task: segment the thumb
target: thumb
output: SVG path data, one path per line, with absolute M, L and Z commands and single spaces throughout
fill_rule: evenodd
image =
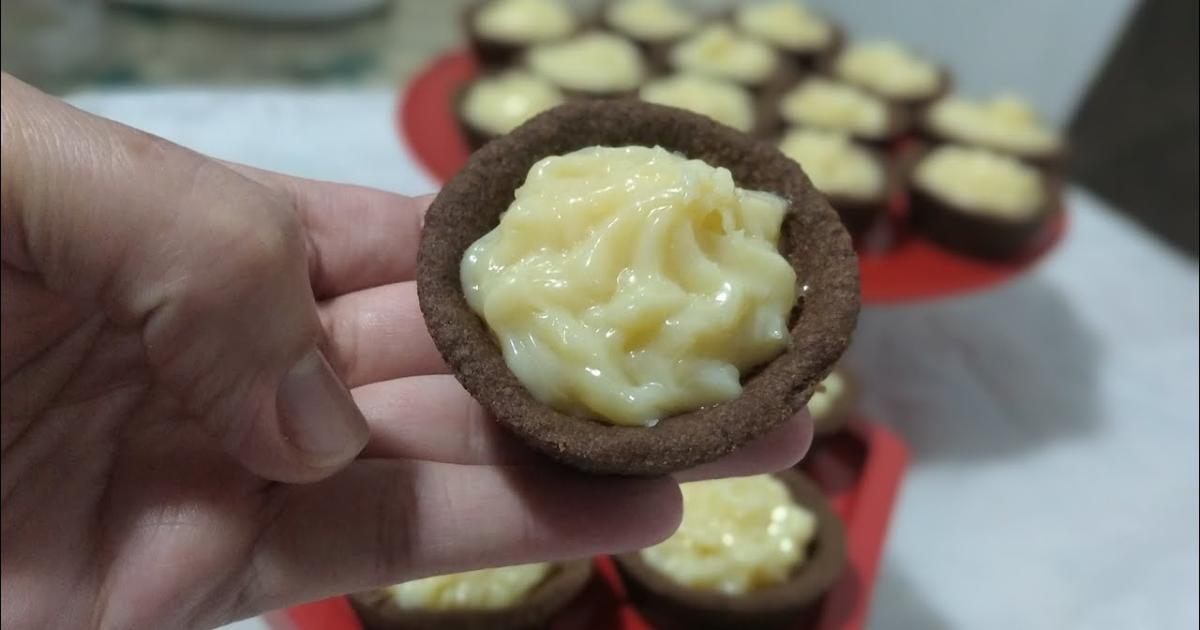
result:
M 6 263 L 39 275 L 49 289 L 82 302 L 99 304 L 116 325 L 139 329 L 154 386 L 182 405 L 188 416 L 202 422 L 243 465 L 269 479 L 294 482 L 324 478 L 354 458 L 368 439 L 368 426 L 322 351 L 323 335 L 309 278 L 308 239 L 288 196 L 244 177 L 207 158 L 150 135 L 80 112 L 5 75 L 3 79 L 3 255 Z

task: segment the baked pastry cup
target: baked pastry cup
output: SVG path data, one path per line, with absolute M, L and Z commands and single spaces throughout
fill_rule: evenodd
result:
M 436 346 L 463 386 L 504 426 L 535 449 L 559 461 L 584 471 L 630 475 L 657 475 L 685 469 L 725 456 L 741 445 L 786 421 L 802 407 L 848 346 L 859 309 L 859 280 L 856 256 L 849 237 L 837 215 L 796 164 L 773 147 L 699 115 L 678 109 L 629 100 L 570 102 L 542 114 L 474 153 L 460 172 L 446 184 L 426 213 L 418 259 L 418 294 L 422 312 Z M 787 202 L 779 237 L 779 251 L 797 274 L 800 297 L 789 318 L 789 345 L 781 354 L 741 377 L 741 393 L 728 401 L 663 418 L 651 427 L 618 426 L 561 412 L 535 398 L 510 370 L 494 335 L 465 299 L 459 270 L 466 250 L 497 225 L 532 167 L 540 159 L 598 145 L 616 147 L 632 145 L 655 146 L 729 170 L 736 185 L 777 195 Z
M 678 0 L 606 0 L 600 4 L 595 21 L 603 27 L 631 40 L 650 56 L 661 56 L 671 46 L 690 35 L 703 26 L 707 18 Z
M 583 590 L 592 574 L 592 564 L 590 558 L 554 563 L 546 577 L 513 605 L 499 608 L 424 609 L 402 608 L 394 599 L 388 589 L 380 589 L 351 595 L 349 599 L 365 630 L 531 630 L 544 627 L 555 614 L 562 610 Z
M 883 148 L 890 148 L 910 130 L 912 117 L 908 110 L 857 86 L 821 75 L 811 74 L 789 83 L 777 86 L 764 96 L 769 115 L 773 116 L 776 133 L 781 134 L 789 127 L 812 127 L 845 134 L 860 142 Z
M 1068 153 L 1067 141 L 1037 116 L 1032 107 L 1020 98 L 1011 96 L 1001 96 L 988 100 L 969 99 L 953 95 L 946 95 L 929 104 L 919 116 L 917 127 L 930 144 L 953 143 L 976 146 L 1011 155 L 1040 168 L 1058 170 Z
M 894 42 L 881 40 L 857 42 L 844 47 L 831 57 L 825 67 L 826 73 L 840 80 L 860 87 L 915 115 L 932 102 L 946 94 L 952 89 L 953 79 L 949 71 L 942 65 L 910 47 Z
M 874 146 L 855 141 L 838 133 L 820 129 L 799 127 L 788 130 L 780 140 L 780 147 L 784 154 L 797 161 L 838 213 L 850 234 L 856 238 L 864 236 L 880 221 L 885 218 L 891 199 L 897 192 L 900 179 L 897 162 Z
M 909 171 L 909 219 L 913 228 L 947 249 L 978 258 L 1001 261 L 1019 258 L 1033 248 L 1062 210 L 1061 183 L 1057 177 L 1003 154 L 955 145 L 938 145 L 917 151 Z M 1007 195 L 1022 188 L 1031 200 L 1018 211 L 1010 210 L 998 211 L 991 202 L 985 203 L 972 196 L 968 199 L 944 186 L 935 186 L 921 178 L 922 165 L 939 153 L 947 150 L 991 160 L 1001 168 L 1021 174 L 1020 186 L 1008 183 L 990 186 L 974 185 L 967 178 L 950 176 L 945 179 L 958 189 L 980 190 L 991 188 Z
M 842 46 L 845 39 L 844 30 L 835 22 L 827 16 L 811 10 L 790 0 L 774 0 L 767 2 L 745 3 L 731 9 L 729 19 L 739 31 L 772 46 L 796 68 L 802 71 L 814 70 L 828 63 Z
M 822 383 L 822 391 L 810 398 L 808 408 L 813 421 L 814 435 L 818 438 L 830 436 L 842 430 L 857 407 L 861 392 L 861 387 L 857 375 L 842 363 Z
M 504 71 L 488 72 L 474 79 L 456 93 L 454 103 L 454 116 L 471 150 L 477 149 L 490 140 L 503 135 L 540 112 L 562 103 L 567 99 L 563 92 L 546 80 L 519 69 L 512 69 Z
M 807 558 L 795 568 L 786 581 L 777 585 L 761 587 L 739 595 L 690 588 L 665 575 L 647 563 L 639 551 L 616 556 L 615 561 L 631 601 L 648 621 L 661 630 L 687 629 L 796 628 L 816 619 L 823 597 L 842 575 L 846 567 L 846 542 L 844 526 L 817 486 L 797 470 L 791 469 L 774 475 L 787 486 L 793 500 L 816 516 L 816 532 L 809 544 Z
M 540 21 L 515 15 L 502 16 L 502 26 L 490 28 L 485 24 L 489 17 L 489 12 L 504 4 L 513 5 L 512 0 L 481 0 L 469 6 L 463 13 L 462 25 L 476 60 L 485 68 L 499 68 L 514 64 L 525 50 L 536 45 L 566 39 L 576 33 L 580 27 L 580 19 L 567 4 L 559 0 L 525 0 L 527 6 L 517 10 L 537 11 L 542 10 L 554 12 L 555 16 L 551 19 Z
M 618 98 L 634 96 L 651 74 L 650 65 L 644 54 L 634 43 L 620 35 L 602 30 L 585 30 L 568 39 L 530 48 L 521 56 L 521 64 L 531 72 L 553 83 L 569 98 Z

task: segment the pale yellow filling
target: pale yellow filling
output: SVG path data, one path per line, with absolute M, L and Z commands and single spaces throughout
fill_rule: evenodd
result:
M 689 110 L 709 117 L 719 122 L 744 132 L 750 131 L 755 125 L 754 100 L 747 90 L 733 83 L 700 75 L 678 74 L 649 83 L 642 88 L 639 95 L 642 100 Z
M 698 19 L 690 12 L 682 9 L 669 0 L 621 0 L 610 5 L 607 11 L 606 17 L 609 24 L 618 30 L 637 39 L 645 41 L 667 41 L 686 35 L 694 31 L 698 24 Z
M 788 316 L 796 297 L 796 273 L 776 248 L 788 202 L 773 194 L 737 188 L 729 171 L 658 148 L 632 147 L 593 147 L 543 159 L 533 166 L 499 225 L 466 250 L 461 269 L 465 298 L 495 334 L 510 369 L 535 398 L 564 412 L 622 425 L 651 426 L 662 417 L 731 399 L 741 393 L 740 372 L 779 355 L 789 344 Z
M 500 135 L 507 133 L 534 116 L 563 102 L 564 98 L 561 92 L 548 81 L 524 72 L 513 71 L 496 77 L 481 79 L 470 87 L 463 101 L 462 114 L 474 126 L 489 133 Z
M 530 51 L 528 62 L 533 70 L 563 88 L 577 91 L 601 93 L 621 92 L 637 89 L 646 73 L 641 55 L 634 44 L 623 38 L 605 33 L 590 33 L 569 41 L 539 46 Z
M 800 4 L 786 0 L 777 2 L 744 5 L 737 10 L 735 20 L 739 28 L 749 35 L 777 46 L 794 51 L 804 51 L 824 48 L 830 43 L 833 33 L 831 25 L 825 20 L 811 12 L 808 8 Z
M 908 99 L 928 96 L 938 89 L 940 82 L 940 74 L 936 65 L 895 42 L 877 41 L 854 45 L 841 54 L 836 63 L 836 73 L 842 78 L 890 98 Z
M 885 171 L 870 152 L 854 143 L 843 133 L 807 128 L 790 131 L 781 141 L 780 148 L 783 153 L 800 164 L 802 168 L 819 190 L 827 195 L 838 195 L 860 198 L 876 198 L 884 187 Z
M 1017 97 L 1002 96 L 989 101 L 975 101 L 954 97 L 940 100 L 930 109 L 929 120 L 936 129 L 954 140 L 1020 154 L 1043 154 L 1057 150 L 1061 141 L 1056 133 L 1044 125 L 1027 102 Z
M 396 604 L 402 609 L 436 610 L 482 610 L 507 608 L 519 602 L 531 591 L 543 582 L 552 569 L 551 564 L 539 563 L 480 570 L 419 579 L 390 586 L 387 590 Z
M 927 191 L 937 195 L 961 210 L 969 212 L 982 212 L 1010 218 L 1026 218 L 1036 213 L 1044 202 L 1043 180 L 1038 171 L 1013 158 L 982 149 L 953 146 L 945 146 L 934 150 L 918 164 L 915 173 L 915 182 Z
M 784 95 L 780 103 L 780 112 L 787 121 L 794 124 L 806 125 L 847 132 L 853 135 L 874 138 L 885 136 L 888 132 L 889 110 L 884 102 L 853 86 L 819 78 L 813 78 L 805 81 Z
M 570 34 L 576 26 L 576 20 L 570 9 L 557 0 L 496 0 L 486 4 L 475 15 L 474 26 L 478 34 L 489 39 L 514 43 L 528 43 L 549 41 L 562 38 Z
M 739 595 L 767 586 L 783 583 L 805 559 L 808 545 L 816 533 L 817 520 L 811 512 L 797 504 L 784 484 L 770 475 L 696 482 L 683 484 L 683 520 L 678 530 L 668 540 L 639 552 L 648 565 L 683 586 L 699 590 L 718 591 L 728 595 Z
M 764 82 L 775 72 L 778 62 L 777 52 L 769 46 L 759 41 L 739 35 L 727 26 L 714 24 L 674 47 L 670 54 L 672 64 L 678 70 L 697 73 L 747 84 L 758 84 Z
M 844 377 L 839 371 L 835 370 L 828 375 L 821 383 L 823 390 L 819 389 L 812 395 L 807 404 L 807 408 L 811 416 L 815 419 L 821 419 L 829 414 L 840 397 L 846 393 L 846 383 Z

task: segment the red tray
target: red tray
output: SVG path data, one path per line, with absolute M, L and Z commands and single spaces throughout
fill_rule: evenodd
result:
M 863 300 L 868 303 L 896 303 L 946 297 L 984 289 L 1014 278 L 1046 255 L 1061 238 L 1066 229 L 1066 215 L 1050 226 L 1028 254 L 1017 260 L 1004 262 L 987 262 L 957 255 L 903 229 L 903 204 L 901 199 L 890 221 L 869 247 L 859 248 Z M 442 55 L 417 75 L 401 96 L 396 123 L 401 140 L 409 146 L 420 164 L 439 182 L 445 182 L 464 165 L 470 152 L 453 113 L 454 95 L 461 86 L 476 75 L 477 68 L 471 55 L 464 50 Z
M 882 426 L 860 419 L 850 422 L 848 430 L 815 446 L 801 467 L 825 492 L 846 524 L 849 566 L 846 573 L 825 598 L 815 630 L 859 630 L 865 626 L 874 582 L 893 505 L 907 465 L 907 450 L 898 437 Z M 552 622 L 551 630 L 653 630 L 626 599 L 623 586 L 609 558 L 598 556 L 595 560 L 597 576 L 571 605 Z M 338 596 L 267 615 L 268 624 L 275 630 L 362 630 L 346 599 Z

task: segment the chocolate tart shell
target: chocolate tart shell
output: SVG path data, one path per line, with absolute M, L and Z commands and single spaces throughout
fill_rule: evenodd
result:
M 1044 198 L 1042 206 L 1030 217 L 1019 219 L 1000 217 L 982 210 L 974 211 L 960 207 L 919 185 L 911 177 L 909 184 L 909 221 L 913 228 L 947 249 L 978 258 L 999 261 L 1016 259 L 1027 252 L 1044 233 L 1047 226 L 1062 210 L 1061 182 L 1057 178 L 1043 172 Z M 920 158 L 913 160 L 914 168 Z
M 842 394 L 832 399 L 827 413 L 819 417 L 813 415 L 814 437 L 819 438 L 831 435 L 840 431 L 845 427 L 848 420 L 857 407 L 861 393 L 861 384 L 856 374 L 842 363 L 834 370 L 843 377 L 844 386 Z
M 481 75 L 456 90 L 453 102 L 453 115 L 471 151 L 476 150 L 497 137 L 497 135 L 479 128 L 472 124 L 463 112 L 463 103 L 467 92 L 478 80 L 483 79 L 487 75 Z
M 418 610 L 400 608 L 384 589 L 352 595 L 349 599 L 365 630 L 525 630 L 545 627 L 550 618 L 572 601 L 582 590 L 591 576 L 592 566 L 590 558 L 557 563 L 543 582 L 530 591 L 524 599 L 512 607 L 500 609 Z
M 915 127 L 926 144 L 958 144 L 983 148 L 1016 158 L 1036 168 L 1055 174 L 1060 173 L 1070 151 L 1068 144 L 1064 141 L 1056 148 L 1048 152 L 1038 153 L 1021 152 L 990 145 L 972 142 L 948 134 L 942 131 L 931 121 L 930 114 L 933 102 L 930 102 L 919 115 Z
M 472 154 L 464 168 L 440 191 L 426 215 L 418 257 L 418 296 L 423 315 L 435 344 L 464 387 L 508 429 L 536 449 L 561 462 L 585 471 L 631 475 L 657 475 L 685 469 L 726 456 L 740 445 L 781 424 L 802 407 L 848 346 L 860 306 L 858 267 L 851 241 L 839 218 L 798 166 L 774 147 L 690 112 L 631 100 L 570 102 L 542 114 Z M 541 158 L 592 146 L 656 145 L 730 169 L 738 186 L 780 194 L 790 204 L 781 229 L 780 250 L 797 271 L 802 294 L 791 321 L 791 347 L 743 379 L 743 393 L 730 401 L 665 418 L 653 427 L 619 426 L 564 414 L 536 400 L 513 375 L 488 327 L 468 306 L 461 287 L 460 262 L 467 247 L 496 226 L 531 166 Z
M 547 42 L 511 42 L 493 39 L 482 35 L 475 29 L 475 18 L 479 11 L 490 2 L 495 0 L 482 0 L 469 6 L 463 11 L 461 20 L 463 31 L 467 34 L 469 46 L 475 58 L 481 67 L 488 68 L 500 68 L 515 64 L 525 50 L 535 45 Z M 561 39 L 567 39 L 573 36 L 578 32 L 580 18 L 576 15 L 577 25 L 575 30 Z
M 598 5 L 592 22 L 600 28 L 630 40 L 635 43 L 647 58 L 652 60 L 663 58 L 667 50 L 703 27 L 708 20 L 703 12 L 695 11 L 691 12 L 698 20 L 696 29 L 684 35 L 665 39 L 644 39 L 623 30 L 609 21 L 607 16 L 609 7 L 614 4 L 614 0 L 606 0 Z M 663 69 L 656 66 L 656 72 Z
M 846 542 L 844 526 L 819 489 L 801 473 L 793 469 L 775 474 L 787 486 L 797 503 L 814 513 L 817 519 L 817 530 L 806 557 L 786 583 L 762 588 L 737 596 L 711 591 L 701 591 L 681 585 L 647 564 L 638 551 L 614 557 L 632 604 L 659 630 L 684 629 L 798 628 L 817 617 L 823 596 L 843 574 L 846 566 Z
M 831 27 L 831 36 L 829 41 L 823 46 L 815 48 L 803 49 L 788 48 L 779 44 L 763 40 L 759 40 L 773 48 L 796 69 L 803 73 L 814 71 L 827 66 L 838 54 L 847 40 L 845 30 L 842 26 L 826 15 L 822 14 L 818 16 Z M 737 9 L 730 9 L 724 13 L 723 19 L 728 22 L 732 28 L 748 37 L 754 38 L 754 36 L 744 32 L 737 23 L 736 14 Z
M 904 98 L 893 97 L 874 90 L 869 86 L 851 81 L 841 76 L 836 70 L 836 63 L 838 55 L 834 54 L 828 57 L 822 65 L 823 73 L 837 80 L 854 85 L 903 110 L 913 119 L 919 117 L 926 108 L 935 101 L 946 95 L 954 88 L 954 78 L 950 71 L 943 65 L 937 65 L 939 78 L 938 83 L 934 89 L 927 94 L 914 97 Z
M 778 92 L 785 86 L 794 83 L 801 74 L 793 65 L 786 55 L 782 54 L 775 47 L 771 48 L 777 52 L 777 62 L 775 70 L 761 81 L 756 83 L 746 83 L 722 77 L 717 78 L 737 84 L 751 91 L 752 95 L 759 99 Z M 649 64 L 660 74 L 669 74 L 677 72 L 688 72 L 683 69 L 675 67 L 670 58 L 670 51 L 683 40 L 670 46 L 657 48 L 649 53 Z M 702 24 L 697 31 L 698 32 L 712 24 Z
M 616 99 L 636 97 L 638 90 L 656 74 L 656 69 L 643 50 L 639 47 L 638 51 L 643 63 L 643 75 L 638 85 L 629 90 L 606 91 L 591 91 L 575 89 L 560 85 L 552 79 L 541 74 L 528 61 L 529 48 L 518 56 L 517 63 L 530 73 L 540 77 L 548 81 L 556 87 L 569 99 Z M 564 42 L 590 33 L 600 32 L 621 37 L 633 43 L 628 37 L 619 33 L 593 28 L 586 28 L 576 32 Z
M 883 133 L 877 136 L 871 136 L 840 129 L 832 129 L 846 134 L 861 143 L 874 147 L 887 149 L 905 136 L 911 129 L 913 118 L 907 108 L 899 106 L 868 91 L 871 96 L 879 99 L 887 109 L 888 122 Z M 820 126 L 790 121 L 781 112 L 782 101 L 785 96 L 811 78 L 826 78 L 841 83 L 840 79 L 811 74 L 808 74 L 790 82 L 776 85 L 767 93 L 763 95 L 764 104 L 762 112 L 773 120 L 773 134 L 782 135 L 788 127 L 803 126 Z
M 856 239 L 864 236 L 872 230 L 878 223 L 886 218 L 891 198 L 899 191 L 903 178 L 899 164 L 886 153 L 870 145 L 859 142 L 862 147 L 869 151 L 884 173 L 885 181 L 879 194 L 871 197 L 858 197 L 834 193 L 825 195 L 827 199 L 838 214 L 849 233 Z

